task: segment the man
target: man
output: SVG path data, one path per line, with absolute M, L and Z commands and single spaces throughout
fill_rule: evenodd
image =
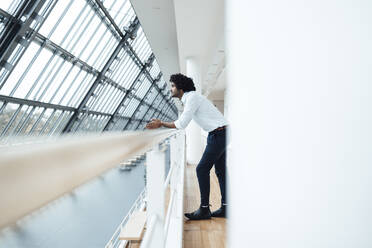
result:
M 192 119 L 208 133 L 207 145 L 202 157 L 196 169 L 199 185 L 201 197 L 201 203 L 199 209 L 191 213 L 186 213 L 185 216 L 191 220 L 196 220 L 209 219 L 212 217 L 226 217 L 226 131 L 227 121 L 212 103 L 203 96 L 196 92 L 193 80 L 182 74 L 175 74 L 170 77 L 172 97 L 177 97 L 184 103 L 184 110 L 179 119 L 174 122 L 163 122 L 157 119 L 154 119 L 146 125 L 146 128 L 153 129 L 162 127 L 184 129 L 189 124 Z M 221 194 L 221 207 L 217 210 L 211 213 L 209 208 L 210 182 L 210 170 L 215 164 L 215 171 L 219 182 Z

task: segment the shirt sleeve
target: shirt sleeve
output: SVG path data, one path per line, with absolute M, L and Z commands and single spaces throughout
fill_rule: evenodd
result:
M 198 98 L 196 94 L 194 94 L 190 96 L 185 105 L 184 111 L 183 112 L 179 118 L 179 119 L 174 122 L 175 125 L 177 129 L 185 129 L 192 119 L 194 114 L 197 110 L 199 107 L 201 103 L 202 98 Z

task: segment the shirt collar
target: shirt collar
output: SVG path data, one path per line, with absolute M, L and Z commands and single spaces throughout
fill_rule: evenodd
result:
M 186 102 L 187 97 L 190 92 L 184 92 L 184 93 L 181 99 L 182 103 L 185 104 Z

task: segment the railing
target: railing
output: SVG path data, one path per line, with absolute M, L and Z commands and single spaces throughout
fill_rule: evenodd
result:
M 179 131 L 168 139 L 170 146 L 170 168 L 164 181 L 165 169 L 165 147 L 158 144 L 155 145 L 151 151 L 147 152 L 146 159 L 146 189 L 133 206 L 126 217 L 122 221 L 112 237 L 104 248 L 117 248 L 126 247 L 127 241 L 120 241 L 119 236 L 121 231 L 134 211 L 146 208 L 147 216 L 147 221 L 146 232 L 140 246 L 144 248 L 153 247 L 171 247 L 173 248 L 182 247 L 183 227 L 183 191 L 185 167 L 185 138 L 184 131 Z M 165 192 L 169 189 L 170 194 L 166 216 L 164 219 L 165 207 Z
M 147 229 L 141 244 L 141 248 L 156 247 L 182 247 L 183 227 L 183 203 L 184 177 L 186 161 L 185 156 L 185 135 L 182 130 L 170 138 L 170 147 L 171 167 L 165 180 L 164 181 L 165 159 L 164 151 L 156 147 L 147 154 L 147 164 L 146 168 L 147 174 L 147 191 L 148 195 L 147 200 Z M 164 217 L 165 209 L 164 198 L 169 183 L 170 195 L 166 216 Z
M 70 192 L 78 186 L 90 180 L 135 155 L 141 154 L 178 132 L 166 130 L 157 130 L 155 131 L 133 132 L 117 132 L 79 136 L 66 136 L 50 139 L 37 138 L 36 143 L 19 144 L 0 148 L 0 228 L 4 227 L 13 223 L 24 216 L 54 200 L 66 193 Z
M 185 162 L 185 136 L 184 131 L 157 130 L 153 131 L 115 133 L 117 132 L 79 136 L 69 136 L 46 138 L 27 139 L 26 143 L 9 145 L 0 147 L 0 228 L 14 223 L 19 219 L 88 181 L 101 174 L 107 170 L 132 157 L 147 152 L 146 170 L 147 187 L 140 195 L 107 244 L 105 248 L 122 247 L 127 243 L 118 239 L 121 230 L 134 211 L 146 209 L 147 213 L 147 229 L 141 247 L 182 247 L 183 223 L 183 190 Z M 166 140 L 170 145 L 170 169 L 165 179 L 165 156 L 164 147 L 159 145 Z M 165 209 L 164 198 L 169 185 L 170 191 L 170 198 L 166 215 L 164 216 Z M 48 184 L 48 191 L 44 186 Z
M 121 231 L 134 211 L 138 210 L 142 210 L 141 211 L 145 209 L 145 202 L 146 190 L 144 189 L 138 197 L 127 214 L 122 221 L 119 226 L 115 231 L 108 243 L 105 246 L 105 248 L 114 248 L 125 247 L 127 243 L 127 241 L 123 241 L 119 240 L 119 236 Z

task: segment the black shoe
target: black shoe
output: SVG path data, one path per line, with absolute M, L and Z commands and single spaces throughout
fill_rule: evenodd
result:
M 226 205 L 222 205 L 219 209 L 211 213 L 211 216 L 214 217 L 219 217 L 226 218 Z
M 190 220 L 196 220 L 211 219 L 211 213 L 209 207 L 200 207 L 199 209 L 191 213 L 185 213 L 185 216 Z

